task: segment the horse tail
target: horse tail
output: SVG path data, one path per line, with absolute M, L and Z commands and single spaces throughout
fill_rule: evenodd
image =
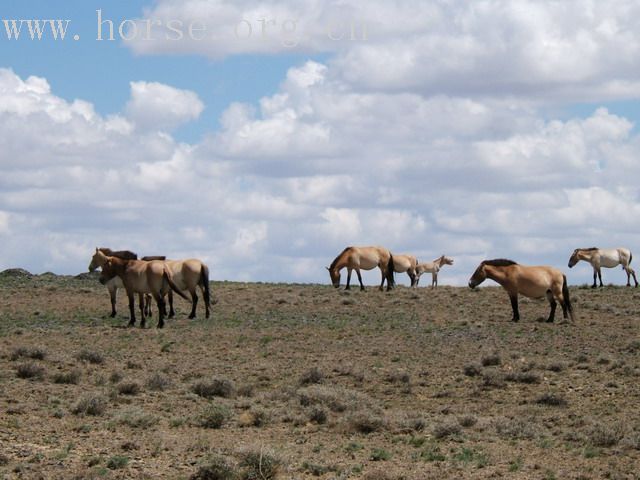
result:
M 563 284 L 562 289 L 563 299 L 565 303 L 567 309 L 570 315 L 572 321 L 574 321 L 573 309 L 571 304 L 569 291 L 567 283 L 566 275 L 563 275 Z
M 163 276 L 167 281 L 172 290 L 174 291 L 180 296 L 184 299 L 188 301 L 192 300 L 186 296 L 177 286 L 172 280 L 172 276 L 166 265 L 165 266 L 163 272 Z
M 210 306 L 211 304 L 210 300 L 209 277 L 209 271 L 208 267 L 203 263 L 201 267 L 200 277 L 200 281 L 202 285 L 205 304 Z
M 393 257 L 390 253 L 390 257 L 387 266 L 387 287 L 390 288 L 394 286 L 395 286 L 394 274 L 395 268 Z

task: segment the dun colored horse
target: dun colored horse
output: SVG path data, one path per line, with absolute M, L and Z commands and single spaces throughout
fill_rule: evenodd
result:
M 570 269 L 581 260 L 586 261 L 592 265 L 594 271 L 592 289 L 597 287 L 596 279 L 598 278 L 601 288 L 603 285 L 601 274 L 601 267 L 613 268 L 620 264 L 627 275 L 627 286 L 630 286 L 630 277 L 633 276 L 636 288 L 638 284 L 635 272 L 630 266 L 632 259 L 632 254 L 629 249 L 625 248 L 607 249 L 601 249 L 595 247 L 591 248 L 578 248 L 571 254 L 568 265 Z
M 116 276 L 110 280 L 104 283 L 108 290 L 110 295 L 111 306 L 112 310 L 111 315 L 112 318 L 116 316 L 116 310 L 117 290 L 120 288 L 125 288 L 120 278 Z M 115 251 L 105 247 L 102 247 L 98 249 L 107 256 L 113 256 L 127 260 L 138 260 L 137 254 L 127 250 Z M 147 294 L 144 297 L 145 312 L 149 317 L 151 314 L 151 296 Z M 140 259 L 146 261 L 157 260 L 165 260 L 166 257 L 162 256 L 146 256 Z M 89 271 L 92 272 L 99 268 L 92 262 L 89 266 Z
M 551 309 L 547 322 L 553 322 L 557 303 L 561 304 L 565 320 L 569 312 L 572 322 L 574 318 L 566 277 L 560 270 L 549 266 L 524 266 L 510 260 L 498 259 L 483 261 L 477 268 L 469 281 L 469 287 L 474 288 L 488 278 L 497 282 L 508 292 L 513 310 L 513 321 L 517 322 L 520 318 L 518 306 L 518 294 L 520 293 L 530 298 L 541 298 L 546 296 L 550 304 Z
M 166 310 L 164 299 L 169 290 L 173 290 L 188 301 L 188 298 L 172 280 L 173 274 L 164 261 L 156 260 L 149 261 L 135 260 L 128 260 L 106 255 L 96 248 L 96 252 L 92 259 L 91 264 L 102 269 L 101 282 L 105 283 L 116 276 L 120 278 L 126 290 L 129 301 L 130 319 L 129 326 L 135 325 L 134 293 L 138 293 L 141 318 L 141 327 L 145 327 L 145 318 L 143 294 L 150 293 L 156 301 L 158 308 L 158 328 L 162 328 L 164 324 L 164 317 Z
M 167 260 L 165 263 L 173 274 L 172 279 L 181 291 L 187 291 L 191 294 L 192 308 L 188 318 L 192 319 L 196 317 L 196 309 L 198 301 L 198 296 L 196 290 L 199 286 L 202 293 L 205 306 L 205 314 L 206 318 L 210 318 L 211 297 L 209 287 L 209 270 L 206 264 L 196 259 L 188 259 L 184 260 Z M 169 303 L 170 309 L 168 318 L 172 318 L 176 315 L 173 306 L 173 294 L 169 290 Z
M 394 270 L 395 273 L 402 273 L 406 272 L 409 277 L 411 281 L 411 286 L 414 286 L 416 283 L 416 272 L 417 260 L 415 256 L 410 255 L 406 254 L 399 255 L 393 254 Z
M 417 275 L 415 285 L 418 286 L 419 281 L 422 274 L 428 272 L 432 273 L 432 288 L 437 287 L 438 281 L 438 273 L 442 266 L 447 265 L 453 265 L 453 259 L 444 255 L 435 260 L 430 262 L 421 263 L 417 265 L 416 270 Z
M 383 247 L 372 246 L 368 247 L 358 247 L 352 246 L 344 249 L 333 261 L 328 269 L 333 286 L 338 289 L 340 282 L 340 271 L 346 267 L 348 272 L 346 290 L 350 289 L 350 280 L 352 271 L 355 270 L 360 284 L 361 290 L 365 290 L 361 275 L 360 270 L 370 270 L 377 267 L 381 270 L 382 280 L 379 288 L 382 290 L 385 280 L 387 281 L 387 290 L 393 289 L 394 283 L 394 260 L 389 250 Z

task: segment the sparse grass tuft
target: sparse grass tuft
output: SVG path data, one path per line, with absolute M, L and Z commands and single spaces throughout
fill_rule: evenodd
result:
M 15 361 L 21 358 L 27 358 L 35 360 L 44 360 L 46 356 L 46 351 L 42 349 L 38 348 L 33 348 L 19 347 L 15 348 L 10 356 L 10 361 Z
M 159 419 L 157 416 L 150 414 L 139 408 L 132 408 L 119 413 L 115 418 L 118 424 L 126 425 L 132 428 L 141 428 L 146 429 L 158 423 Z
M 490 355 L 485 356 L 481 359 L 481 363 L 483 367 L 491 366 L 498 366 L 502 364 L 501 359 L 499 355 L 497 354 L 492 354 Z
M 437 424 L 434 428 L 432 433 L 434 438 L 439 439 L 443 439 L 449 437 L 455 436 L 460 434 L 462 430 L 460 424 L 454 421 L 448 421 L 446 422 Z
M 215 397 L 230 398 L 234 395 L 235 388 L 232 381 L 225 379 L 217 379 L 217 378 L 207 382 L 203 381 L 195 383 L 192 387 L 192 391 L 199 396 L 210 399 Z
M 146 382 L 146 386 L 149 390 L 154 391 L 164 391 L 169 387 L 171 383 L 169 378 L 159 373 L 154 373 L 148 378 Z
M 324 375 L 317 367 L 313 367 L 302 375 L 299 380 L 299 385 L 304 386 L 312 384 L 321 384 L 324 380 Z
M 59 384 L 71 384 L 76 385 L 79 383 L 81 375 L 81 371 L 76 369 L 69 372 L 59 372 L 54 375 L 53 378 L 54 383 Z
M 384 418 L 374 413 L 368 412 L 358 412 L 349 416 L 347 420 L 349 429 L 352 431 L 359 433 L 368 434 L 383 430 L 386 424 Z
M 327 421 L 327 412 L 321 407 L 312 407 L 309 413 L 308 417 L 311 422 L 319 424 L 325 424 Z
M 96 365 L 104 363 L 104 357 L 98 352 L 93 351 L 85 349 L 79 352 L 76 356 L 77 359 L 83 361 Z
M 199 465 L 198 469 L 190 478 L 190 480 L 233 480 L 238 478 L 238 473 L 235 468 L 235 467 L 227 458 L 217 455 L 210 455 Z
M 127 466 L 129 462 L 130 458 L 125 456 L 119 455 L 114 455 L 107 460 L 106 465 L 108 469 L 114 470 L 121 469 Z
M 283 461 L 274 453 L 267 449 L 262 448 L 260 449 L 250 449 L 242 451 L 239 455 L 240 459 L 239 465 L 242 469 L 241 478 L 244 480 L 272 480 L 277 478 L 283 466 Z
M 625 434 L 625 427 L 620 423 L 606 424 L 597 422 L 591 425 L 591 426 L 586 433 L 586 437 L 588 444 L 597 447 L 611 447 L 616 445 L 621 441 Z
M 219 429 L 227 422 L 231 415 L 230 410 L 226 406 L 212 403 L 205 407 L 198 419 L 198 425 L 204 428 L 215 429 Z
M 122 395 L 136 395 L 141 392 L 141 386 L 136 382 L 125 382 L 118 385 L 117 388 L 118 393 Z
M 568 403 L 567 400 L 560 396 L 554 394 L 546 393 L 537 398 L 535 401 L 536 404 L 550 406 L 566 407 Z
M 482 384 L 484 388 L 502 388 L 506 386 L 505 380 L 505 376 L 502 372 L 495 370 L 491 370 L 484 373 L 482 379 Z
M 496 419 L 494 426 L 499 436 L 506 439 L 523 440 L 529 440 L 535 438 L 538 434 L 539 429 L 537 427 L 532 421 L 522 418 L 518 418 L 510 419 L 506 418 Z
M 465 365 L 464 370 L 463 370 L 465 375 L 470 377 L 474 377 L 480 375 L 482 370 L 481 366 L 477 364 L 467 364 L 469 365 Z
M 71 412 L 77 415 L 82 415 L 99 416 L 103 415 L 106 410 L 108 403 L 107 399 L 103 396 L 85 396 L 79 400 L 73 408 Z
M 16 367 L 16 377 L 23 379 L 42 379 L 44 376 L 45 370 L 43 367 L 31 362 L 21 364 Z
M 478 421 L 476 416 L 472 415 L 466 415 L 458 419 L 459 424 L 463 427 L 468 428 L 473 426 L 476 425 L 477 421 Z
M 505 378 L 506 381 L 519 383 L 530 384 L 537 384 L 541 382 L 540 376 L 532 372 L 514 372 L 506 375 Z

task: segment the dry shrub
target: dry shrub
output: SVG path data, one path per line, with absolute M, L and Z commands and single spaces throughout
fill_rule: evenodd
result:
M 533 419 L 515 418 L 512 419 L 508 418 L 500 418 L 494 421 L 494 425 L 497 433 L 500 437 L 507 439 L 524 440 L 529 440 L 535 438 L 539 433 L 539 428 L 534 424 Z
M 541 405 L 552 406 L 565 407 L 568 403 L 566 399 L 561 396 L 549 393 L 545 393 L 536 399 L 535 403 Z
M 192 391 L 199 396 L 210 399 L 215 397 L 230 398 L 234 395 L 235 389 L 233 382 L 226 379 L 215 378 L 208 382 L 203 381 L 195 383 L 192 387 Z
M 501 359 L 499 355 L 497 354 L 493 354 L 485 356 L 481 359 L 481 362 L 482 366 L 497 366 L 501 365 Z
M 595 422 L 586 430 L 586 437 L 587 443 L 596 447 L 611 447 L 616 445 L 621 441 L 625 434 L 625 428 L 623 424 L 619 423 L 607 424 L 599 422 Z
M 10 361 L 15 361 L 21 358 L 29 358 L 35 360 L 44 360 L 46 356 L 46 351 L 42 349 L 38 348 L 33 348 L 19 347 L 14 349 L 10 357 Z
M 435 426 L 432 433 L 435 439 L 442 439 L 458 435 L 462 432 L 461 427 L 459 423 L 451 420 L 446 422 L 440 423 Z
M 54 383 L 59 384 L 73 384 L 75 385 L 79 383 L 81 375 L 81 371 L 76 369 L 69 372 L 59 372 L 54 375 L 53 378 Z
M 298 390 L 298 396 L 301 406 L 323 405 L 333 412 L 355 411 L 360 409 L 376 407 L 370 397 L 359 392 L 342 387 L 336 386 L 328 386 L 314 385 Z
M 519 383 L 530 384 L 537 384 L 541 382 L 540 376 L 532 372 L 513 372 L 506 375 L 505 378 L 506 381 Z
M 117 386 L 117 390 L 119 394 L 126 395 L 136 395 L 141 392 L 141 386 L 136 382 L 123 382 Z
M 242 468 L 241 475 L 242 480 L 272 480 L 277 478 L 284 465 L 283 460 L 272 451 L 264 448 L 255 449 L 247 449 L 239 453 L 239 466 Z
M 146 429 L 158 423 L 159 419 L 157 416 L 150 414 L 139 408 L 130 408 L 116 415 L 115 419 L 118 424 L 126 425 L 132 428 L 141 428 Z
M 223 405 L 215 404 L 210 404 L 203 410 L 198 419 L 198 425 L 204 428 L 219 429 L 227 422 L 231 415 L 229 408 Z
M 93 351 L 85 349 L 79 352 L 76 356 L 77 359 L 83 361 L 93 364 L 104 364 L 104 357 L 98 352 Z
M 227 458 L 217 455 L 210 455 L 199 465 L 198 469 L 190 478 L 190 480 L 233 480 L 238 478 L 238 473 L 234 465 Z
M 45 370 L 43 367 L 31 362 L 21 364 L 16 367 L 16 377 L 23 379 L 42 379 L 44 376 Z
M 103 396 L 97 395 L 92 396 L 86 396 L 80 399 L 72 409 L 72 413 L 79 415 L 101 416 L 106 410 L 108 403 L 107 399 Z
M 459 424 L 463 427 L 468 428 L 473 426 L 476 425 L 477 421 L 478 421 L 476 416 L 472 415 L 466 415 L 458 419 Z
M 482 384 L 484 388 L 502 388 L 506 386 L 505 380 L 505 376 L 502 372 L 494 370 L 489 371 L 484 373 L 482 379 Z
M 300 377 L 299 381 L 299 385 L 303 386 L 307 385 L 316 384 L 321 384 L 324 380 L 324 375 L 317 367 L 313 367 L 313 368 L 307 371 Z
M 155 373 L 149 377 L 146 382 L 146 386 L 149 390 L 156 391 L 163 391 L 167 389 L 171 384 L 169 378 L 159 373 Z
M 346 424 L 349 431 L 366 434 L 377 432 L 383 430 L 386 426 L 386 422 L 383 417 L 374 412 L 357 412 L 350 415 L 346 420 Z
M 467 364 L 469 365 L 465 365 L 464 370 L 463 370 L 465 375 L 470 377 L 474 377 L 480 375 L 482 370 L 481 366 L 477 364 Z

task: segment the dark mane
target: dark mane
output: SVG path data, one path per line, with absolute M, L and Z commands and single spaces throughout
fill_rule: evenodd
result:
M 137 260 L 137 254 L 130 251 L 125 250 L 121 251 L 112 251 L 110 248 L 104 247 L 98 249 L 106 255 L 115 257 L 126 260 Z
M 331 270 L 333 270 L 335 267 L 338 261 L 344 253 L 352 247 L 348 246 L 350 247 L 347 247 L 334 259 L 329 268 Z
M 145 256 L 141 258 L 141 260 L 146 261 L 159 260 L 164 261 L 166 260 L 166 256 Z
M 495 266 L 499 267 L 506 266 L 517 265 L 517 263 L 511 260 L 507 259 L 493 259 L 491 260 L 486 260 L 481 263 L 484 265 Z
M 590 248 L 581 248 L 577 250 L 588 251 L 595 251 L 600 249 L 597 247 L 592 247 Z

